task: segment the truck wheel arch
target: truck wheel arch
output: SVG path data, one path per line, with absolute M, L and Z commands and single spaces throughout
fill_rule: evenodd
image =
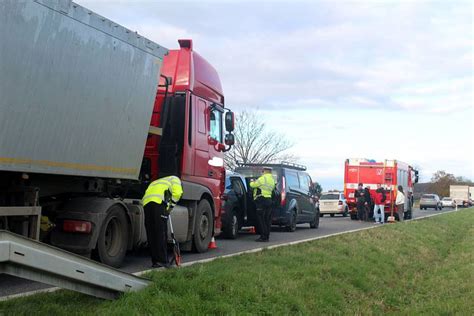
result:
M 108 198 L 90 197 L 82 197 L 69 200 L 62 205 L 60 209 L 62 210 L 58 215 L 58 219 L 64 219 L 83 220 L 92 222 L 93 228 L 87 247 L 89 251 L 93 250 L 96 247 L 99 236 L 100 230 L 108 213 L 114 206 L 118 206 L 122 208 L 131 230 L 130 233 L 133 237 L 133 227 L 129 213 L 125 204 L 121 201 Z M 63 245 L 56 243 L 57 246 L 70 249 L 67 245 Z M 128 246 L 128 250 L 132 246 L 132 242 L 130 238 Z M 82 253 L 87 249 L 83 249 Z

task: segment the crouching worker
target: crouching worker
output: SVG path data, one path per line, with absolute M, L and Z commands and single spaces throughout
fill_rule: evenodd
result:
M 254 191 L 254 199 L 256 204 L 256 208 L 258 224 L 260 229 L 260 237 L 255 241 L 262 242 L 268 242 L 270 233 L 272 216 L 272 193 L 275 188 L 275 182 L 272 175 L 272 168 L 268 167 L 263 167 L 263 175 L 261 176 L 255 181 L 250 182 L 250 186 Z
M 148 244 L 150 248 L 152 264 L 152 268 L 164 267 L 168 269 L 169 265 L 167 245 L 168 239 L 168 216 L 181 197 L 183 193 L 181 182 L 179 178 L 175 176 L 167 176 L 154 181 L 149 185 L 142 200 L 144 206 L 145 216 L 145 225 L 147 236 Z

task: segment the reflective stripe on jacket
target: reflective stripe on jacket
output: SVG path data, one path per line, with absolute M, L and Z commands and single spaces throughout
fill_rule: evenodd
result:
M 179 178 L 175 176 L 168 176 L 154 181 L 149 185 L 142 200 L 144 206 L 150 202 L 154 202 L 160 205 L 165 199 L 165 195 L 166 191 L 169 191 L 171 195 L 171 199 L 174 204 L 178 202 L 181 197 L 183 193 L 181 182 Z
M 272 175 L 268 173 L 266 173 L 261 176 L 255 181 L 250 183 L 250 187 L 254 189 L 254 199 L 255 199 L 261 195 L 262 196 L 266 198 L 271 198 L 272 196 L 272 191 L 274 190 L 275 186 L 275 182 Z M 257 194 L 257 189 L 261 189 L 261 194 Z

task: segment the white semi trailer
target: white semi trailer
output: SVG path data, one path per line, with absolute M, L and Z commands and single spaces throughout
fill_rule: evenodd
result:
M 457 206 L 460 206 L 465 207 L 469 206 L 470 197 L 469 186 L 467 185 L 451 185 L 450 188 L 450 196 L 455 202 Z

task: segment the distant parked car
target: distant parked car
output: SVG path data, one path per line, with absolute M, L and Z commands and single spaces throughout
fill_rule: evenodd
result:
M 252 226 L 256 226 L 256 221 L 255 214 L 248 215 L 247 213 L 249 204 L 249 192 L 247 188 L 247 184 L 245 178 L 241 175 L 237 173 L 229 171 L 226 171 L 225 189 L 222 197 L 223 203 L 222 208 L 224 212 L 222 216 L 222 230 L 224 238 L 233 239 L 237 238 L 240 228 L 251 222 Z
M 441 201 L 443 207 L 449 207 L 453 208 L 455 207 L 455 203 L 453 199 L 448 197 L 444 197 Z
M 434 194 L 423 194 L 420 200 L 420 209 L 434 208 L 436 210 L 442 210 L 443 206 L 441 201 L 438 195 Z
M 320 216 L 322 217 L 326 214 L 330 214 L 331 217 L 333 217 L 337 214 L 341 214 L 345 217 L 349 215 L 349 210 L 343 192 L 325 192 L 320 196 L 319 202 Z

